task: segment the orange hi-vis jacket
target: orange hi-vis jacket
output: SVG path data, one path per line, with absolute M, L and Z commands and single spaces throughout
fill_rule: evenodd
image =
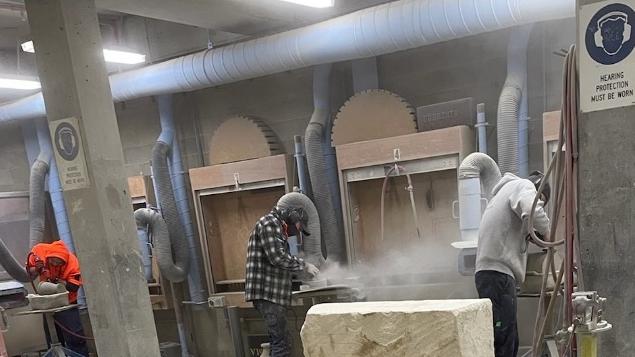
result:
M 69 293 L 69 303 L 77 303 L 77 290 L 82 284 L 79 262 L 76 256 L 70 252 L 64 243 L 60 240 L 51 243 L 44 243 L 36 244 L 32 249 L 27 260 L 27 269 L 33 267 L 38 268 L 39 276 L 40 281 L 44 281 L 57 283 L 61 280 L 66 282 Z M 56 266 L 49 264 L 48 259 L 55 257 L 60 259 L 66 263 L 60 266 Z

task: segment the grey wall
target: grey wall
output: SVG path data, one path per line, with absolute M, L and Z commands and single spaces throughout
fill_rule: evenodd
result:
M 11 124 L 3 127 L 0 131 L 0 192 L 23 191 L 28 191 L 29 171 L 25 147 L 22 138 L 22 132 L 19 125 Z

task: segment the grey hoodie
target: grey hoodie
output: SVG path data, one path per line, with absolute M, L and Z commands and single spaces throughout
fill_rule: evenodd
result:
M 508 173 L 493 187 L 492 197 L 483 215 L 480 226 L 476 262 L 476 271 L 492 270 L 507 274 L 515 278 L 517 282 L 522 283 L 525 279 L 527 257 L 526 252 L 526 243 L 525 238 L 528 234 L 527 225 L 533 201 L 537 192 L 532 182 Z M 550 223 L 543 207 L 544 203 L 540 200 L 535 208 L 534 229 L 540 234 L 547 236 Z

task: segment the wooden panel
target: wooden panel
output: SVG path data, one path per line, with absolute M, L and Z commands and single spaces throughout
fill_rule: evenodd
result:
M 381 222 L 380 205 L 383 179 L 368 180 L 348 184 L 350 201 L 351 232 L 353 237 L 355 250 L 355 260 L 368 266 L 374 266 L 380 263 L 382 259 L 399 260 L 388 265 L 393 267 L 402 265 L 411 272 L 420 272 L 432 270 L 446 270 L 455 271 L 457 260 L 448 258 L 456 255 L 457 251 L 449 244 L 460 239 L 458 220 L 452 219 L 452 202 L 457 200 L 456 170 L 444 171 L 412 175 L 415 199 L 422 239 L 418 240 L 410 202 L 409 193 L 404 188 L 408 186 L 405 176 L 390 178 L 385 195 L 385 237 L 382 242 L 380 226 Z
M 239 183 L 251 183 L 281 179 L 287 179 L 287 155 L 278 155 L 274 156 L 233 163 L 224 164 L 192 169 L 189 171 L 191 184 L 193 190 L 198 190 L 221 187 L 234 186 L 234 174 L 238 172 L 239 178 Z
M 285 194 L 285 187 L 279 187 L 211 195 L 200 197 L 208 246 L 212 272 L 215 282 L 226 280 L 244 279 L 246 251 L 249 236 L 258 219 L 269 212 L 281 196 Z
M 554 111 L 552 112 L 547 112 L 543 114 L 543 140 L 545 143 L 551 141 L 555 141 L 559 139 L 559 129 L 561 117 L 561 111 Z
M 342 145 L 336 147 L 337 152 L 338 166 L 340 170 L 385 164 L 394 162 L 394 149 L 400 149 L 400 161 L 404 161 L 449 155 L 458 154 L 461 158 L 474 150 L 474 140 L 472 131 L 467 125 L 401 136 Z
M 142 198 L 146 196 L 146 190 L 145 185 L 144 176 L 135 176 L 131 177 L 128 177 L 128 181 L 129 195 L 132 198 Z

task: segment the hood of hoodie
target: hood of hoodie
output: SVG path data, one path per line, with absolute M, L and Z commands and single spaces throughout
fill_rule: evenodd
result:
M 50 243 L 47 250 L 45 259 L 53 257 L 58 258 L 62 260 L 67 263 L 69 259 L 69 251 L 65 244 L 60 240 Z
M 506 173 L 499 181 L 494 187 L 492 190 L 492 196 L 495 196 L 500 190 L 503 186 L 510 182 L 517 180 L 521 180 L 521 178 L 511 173 Z

